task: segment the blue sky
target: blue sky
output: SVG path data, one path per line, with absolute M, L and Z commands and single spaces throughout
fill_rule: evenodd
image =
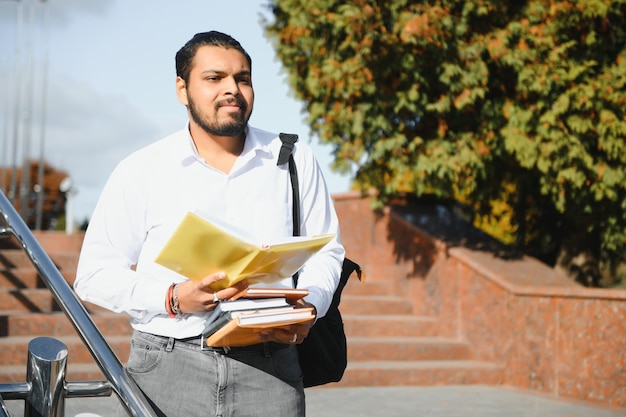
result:
M 330 172 L 330 148 L 320 145 L 303 122 L 302 104 L 294 99 L 286 84 L 286 77 L 260 24 L 260 13 L 267 14 L 264 0 L 231 0 L 225 1 L 195 0 L 49 0 L 44 4 L 37 0 L 22 0 L 23 31 L 19 36 L 16 27 L 19 2 L 0 0 L 0 92 L 4 97 L 0 102 L 0 165 L 10 165 L 13 153 L 15 86 L 19 84 L 22 105 L 32 96 L 30 134 L 20 119 L 18 137 L 30 137 L 32 157 L 38 157 L 41 140 L 41 94 L 46 84 L 45 143 L 45 160 L 57 168 L 69 172 L 77 192 L 73 201 L 74 219 L 79 222 L 89 217 L 104 184 L 115 164 L 128 153 L 183 127 L 186 121 L 186 110 L 175 98 L 174 54 L 196 32 L 219 30 L 231 35 L 241 42 L 253 58 L 253 79 L 256 98 L 251 124 L 262 129 L 297 133 L 313 146 L 332 194 L 349 190 L 349 177 Z M 17 79 L 15 62 L 27 62 L 26 47 L 16 51 L 16 44 L 26 45 L 32 36 L 34 73 L 29 77 L 26 63 L 21 68 Z M 44 7 L 48 7 L 49 19 L 47 34 L 44 30 Z M 19 144 L 17 160 L 20 164 L 25 152 Z M 28 26 L 31 8 L 36 25 Z M 25 80 L 31 80 L 31 95 Z M 44 58 L 46 50 L 48 58 L 47 72 Z

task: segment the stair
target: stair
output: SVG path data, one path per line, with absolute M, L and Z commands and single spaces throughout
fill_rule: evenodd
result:
M 474 360 L 471 347 L 462 340 L 441 333 L 439 321 L 432 317 L 421 317 L 414 314 L 412 300 L 407 296 L 392 294 L 385 282 L 369 279 L 362 284 L 353 276 L 343 291 L 341 306 L 348 342 L 348 367 L 341 382 L 327 386 L 367 386 L 481 384 L 500 384 L 503 379 L 503 368 L 498 364 Z M 24 382 L 26 375 L 27 347 L 30 340 L 39 336 L 53 337 L 63 342 L 68 348 L 67 380 L 72 381 L 101 380 L 105 379 L 67 317 L 61 311 L 23 250 L 18 248 L 0 248 L 0 364 L 0 382 Z M 92 318 L 117 356 L 124 363 L 128 356 L 131 331 L 126 315 L 109 312 L 98 307 L 85 304 Z M 62 274 L 70 284 L 74 281 L 78 250 L 63 249 L 64 245 L 55 245 L 49 237 L 45 249 Z
M 461 340 L 441 334 L 440 327 L 437 319 L 432 317 L 421 317 L 414 314 L 411 300 L 407 297 L 387 294 L 389 286 L 380 281 L 368 281 L 361 283 L 353 277 L 344 289 L 340 309 L 342 313 L 348 344 L 348 366 L 342 380 L 328 386 L 409 386 L 475 384 L 500 384 L 503 379 L 503 367 L 498 364 L 473 359 L 471 346 Z
M 68 347 L 67 381 L 105 380 L 104 376 L 70 321 L 62 311 L 45 285 L 25 252 L 19 248 L 6 248 L 6 243 L 0 251 L 0 353 L 0 382 L 25 382 L 28 345 L 34 338 L 43 336 L 52 337 L 64 343 Z M 123 363 L 128 358 L 131 330 L 127 316 L 110 312 L 86 303 L 85 306 L 108 343 Z M 48 247 L 46 251 L 68 283 L 74 282 L 78 255 L 77 251 L 56 253 Z

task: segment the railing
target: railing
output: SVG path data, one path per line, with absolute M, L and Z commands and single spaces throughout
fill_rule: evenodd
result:
M 23 383 L 0 383 L 0 417 L 9 417 L 4 400 L 25 399 L 24 416 L 63 417 L 65 398 L 110 396 L 112 392 L 116 393 L 124 407 L 131 416 L 157 416 L 136 384 L 128 374 L 76 295 L 2 191 L 0 191 L 0 229 L 0 237 L 15 237 L 32 262 L 44 282 L 65 314 L 69 319 L 108 381 L 72 382 L 65 382 L 67 350 L 64 344 L 55 339 L 45 337 L 34 339 L 29 343 L 27 365 L 27 381 Z

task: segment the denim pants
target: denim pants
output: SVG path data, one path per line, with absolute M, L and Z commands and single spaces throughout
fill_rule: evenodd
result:
M 200 347 L 200 338 L 180 340 L 135 331 L 131 341 L 131 349 L 127 367 L 128 372 L 145 394 L 159 416 L 174 417 L 268 417 L 303 417 L 305 413 L 305 403 L 301 372 L 296 346 L 273 343 L 267 343 L 227 350 Z

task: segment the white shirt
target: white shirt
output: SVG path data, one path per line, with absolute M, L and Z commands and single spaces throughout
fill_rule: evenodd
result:
M 228 174 L 212 168 L 199 157 L 187 128 L 135 152 L 119 163 L 106 183 L 88 226 L 80 256 L 74 288 L 81 299 L 117 312 L 125 312 L 131 316 L 131 325 L 138 330 L 169 337 L 182 338 L 197 336 L 203 330 L 206 314 L 185 314 L 176 318 L 168 317 L 165 307 L 166 292 L 171 283 L 187 279 L 153 261 L 187 211 L 205 213 L 234 225 L 260 238 L 284 237 L 292 235 L 292 192 L 287 163 L 280 167 L 276 164 L 281 142 L 276 134 L 249 127 L 243 151 Z M 311 148 L 306 143 L 297 143 L 293 152 L 298 172 L 301 203 L 301 235 L 333 234 L 337 237 L 305 264 L 300 273 L 298 286 L 310 290 L 306 300 L 316 306 L 319 318 L 326 313 L 338 281 L 345 252 L 340 242 L 339 227 L 332 200 Z M 292 277 L 285 277 L 278 285 L 292 287 Z

